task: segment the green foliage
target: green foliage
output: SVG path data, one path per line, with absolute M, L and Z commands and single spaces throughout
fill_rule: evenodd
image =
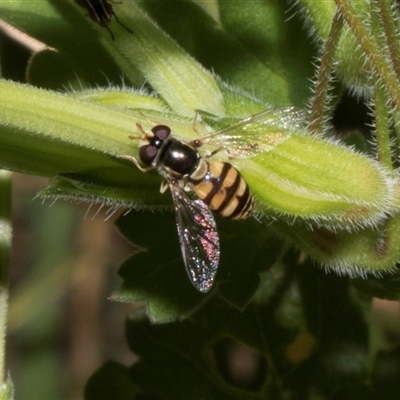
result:
M 319 2 L 298 0 L 292 9 L 283 1 L 126 1 L 110 3 L 115 11 L 108 26 L 112 34 L 84 14 L 85 10 L 73 1 L 48 0 L 0 2 L 0 10 L 6 21 L 49 46 L 31 57 L 27 71 L 27 85 L 0 80 L 0 168 L 53 178 L 43 197 L 62 197 L 100 203 L 114 210 L 122 206 L 133 210 L 116 222 L 121 232 L 138 246 L 136 254 L 124 262 L 118 273 L 124 281 L 112 296 L 115 300 L 144 304 L 126 321 L 127 342 L 140 361 L 129 367 L 110 362 L 94 374 L 87 386 L 85 398 L 192 399 L 263 399 L 392 398 L 399 388 L 391 373 L 399 372 L 398 349 L 388 351 L 380 341 L 372 343 L 366 317 L 371 295 L 398 301 L 400 288 L 396 264 L 400 258 L 398 211 L 400 184 L 393 153 L 400 98 L 396 42 L 398 19 L 388 0 L 355 1 L 341 0 Z M 138 141 L 128 141 L 128 135 L 138 135 L 137 122 L 147 130 L 155 123 L 169 125 L 179 139 L 187 141 L 222 129 L 213 146 L 226 148 L 214 157 L 232 163 L 244 177 L 256 199 L 257 217 L 238 222 L 216 217 L 221 244 L 221 258 L 215 285 L 207 295 L 196 292 L 185 275 L 169 193 L 159 194 L 160 177 L 152 172 L 145 174 L 121 156 L 137 155 Z M 336 77 L 334 92 L 341 94 L 345 88 L 364 95 L 375 115 L 376 152 L 357 134 L 357 150 L 327 136 L 327 117 L 338 101 L 331 96 L 332 74 Z M 217 351 L 227 343 L 252 350 L 262 377 L 247 386 L 226 372 L 231 367 L 226 355 Z M 373 278 L 352 280 L 325 274 L 313 267 L 308 255 L 325 268 L 353 277 Z M 310 119 L 294 108 L 310 103 Z M 317 74 L 311 69 L 317 53 L 322 54 Z M 315 47 L 311 45 L 302 23 L 311 32 Z M 314 72 L 316 83 L 309 85 Z
M 162 220 L 158 214 L 152 214 L 137 212 L 132 213 L 119 219 L 118 224 L 121 231 L 135 243 L 141 246 L 146 246 L 146 249 L 124 263 L 119 272 L 124 281 L 122 286 L 115 295 L 116 299 L 126 301 L 137 301 L 146 300 L 150 319 L 155 322 L 162 322 L 180 319 L 191 314 L 206 301 L 207 297 L 194 291 L 184 271 L 176 232 L 174 216 L 170 213 L 164 214 Z M 249 220 L 242 223 L 239 232 L 235 232 L 235 222 L 219 218 L 218 223 L 218 231 L 221 238 L 221 259 L 218 274 L 219 285 L 218 290 L 219 294 L 226 302 L 239 309 L 244 309 L 258 286 L 259 282 L 258 273 L 268 269 L 278 258 L 282 250 L 283 240 L 275 237 L 258 222 L 254 220 Z M 147 229 L 131 229 L 135 225 Z M 229 257 L 231 253 L 235 254 L 235 258 Z M 268 259 L 264 257 L 268 252 Z M 242 266 L 246 261 L 246 268 Z

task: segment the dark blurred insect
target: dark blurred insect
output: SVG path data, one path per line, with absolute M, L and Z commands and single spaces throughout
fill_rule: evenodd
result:
M 75 0 L 76 3 L 86 9 L 90 18 L 101 26 L 106 28 L 109 32 L 113 40 L 115 39 L 114 35 L 108 26 L 111 21 L 111 17 L 114 16 L 115 20 L 126 30 L 130 33 L 133 32 L 125 26 L 118 18 L 114 11 L 111 3 L 107 0 Z

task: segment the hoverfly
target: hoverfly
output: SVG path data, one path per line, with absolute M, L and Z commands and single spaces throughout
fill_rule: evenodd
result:
M 113 41 L 115 38 L 113 34 L 108 25 L 111 21 L 111 17 L 114 16 L 115 20 L 126 30 L 130 33 L 133 32 L 129 29 L 120 21 L 115 13 L 111 4 L 108 0 L 75 0 L 76 3 L 86 9 L 90 18 L 101 26 L 106 28 L 109 32 Z
M 212 156 L 221 150 L 221 146 L 205 157 L 200 155 L 199 148 L 205 144 L 217 140 L 234 144 L 234 148 L 226 150 L 234 156 L 247 157 L 265 151 L 285 140 L 284 135 L 278 135 L 273 139 L 260 136 L 260 128 L 268 123 L 276 126 L 276 121 L 284 129 L 287 124 L 284 120 L 287 112 L 294 110 L 286 108 L 271 115 L 271 111 L 263 112 L 203 138 L 185 142 L 174 138 L 171 129 L 165 125 L 156 125 L 146 133 L 141 125 L 136 125 L 142 136 L 130 135 L 130 139 L 139 140 L 139 157 L 143 167 L 134 156 L 118 156 L 133 162 L 142 172 L 156 169 L 166 182 L 162 184 L 160 192 L 163 193 L 169 188 L 172 194 L 178 234 L 183 260 L 190 280 L 197 290 L 204 293 L 208 292 L 212 287 L 218 266 L 220 253 L 217 229 L 212 211 L 231 219 L 245 219 L 254 212 L 254 199 L 247 184 L 237 169 L 227 162 L 209 160 Z M 195 200 L 188 193 L 188 191 L 195 195 Z M 294 113 L 291 126 L 296 118 Z

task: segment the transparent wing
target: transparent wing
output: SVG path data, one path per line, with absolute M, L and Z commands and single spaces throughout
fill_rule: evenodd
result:
M 220 250 L 219 247 L 219 239 L 214 218 L 208 206 L 202 201 L 189 199 L 177 181 L 171 180 L 169 184 L 173 199 L 175 211 L 177 229 L 184 263 L 189 277 L 193 285 L 201 292 L 206 293 L 211 289 L 218 268 Z
M 194 142 L 204 144 L 210 144 L 225 149 L 228 154 L 231 158 L 249 158 L 261 153 L 269 151 L 289 139 L 293 131 L 306 128 L 306 116 L 304 111 L 291 107 L 283 107 L 285 108 L 270 109 L 236 122 L 232 123 L 231 119 L 222 120 L 231 124 L 217 131 Z

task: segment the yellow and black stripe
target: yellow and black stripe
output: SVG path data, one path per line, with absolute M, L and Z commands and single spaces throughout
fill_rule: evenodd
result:
M 210 209 L 225 217 L 236 219 L 243 219 L 248 217 L 254 210 L 254 201 L 247 184 L 238 171 L 238 170 L 228 163 L 217 161 L 208 161 L 208 176 L 201 181 L 193 184 L 193 189 L 197 195 L 204 203 L 208 205 Z

